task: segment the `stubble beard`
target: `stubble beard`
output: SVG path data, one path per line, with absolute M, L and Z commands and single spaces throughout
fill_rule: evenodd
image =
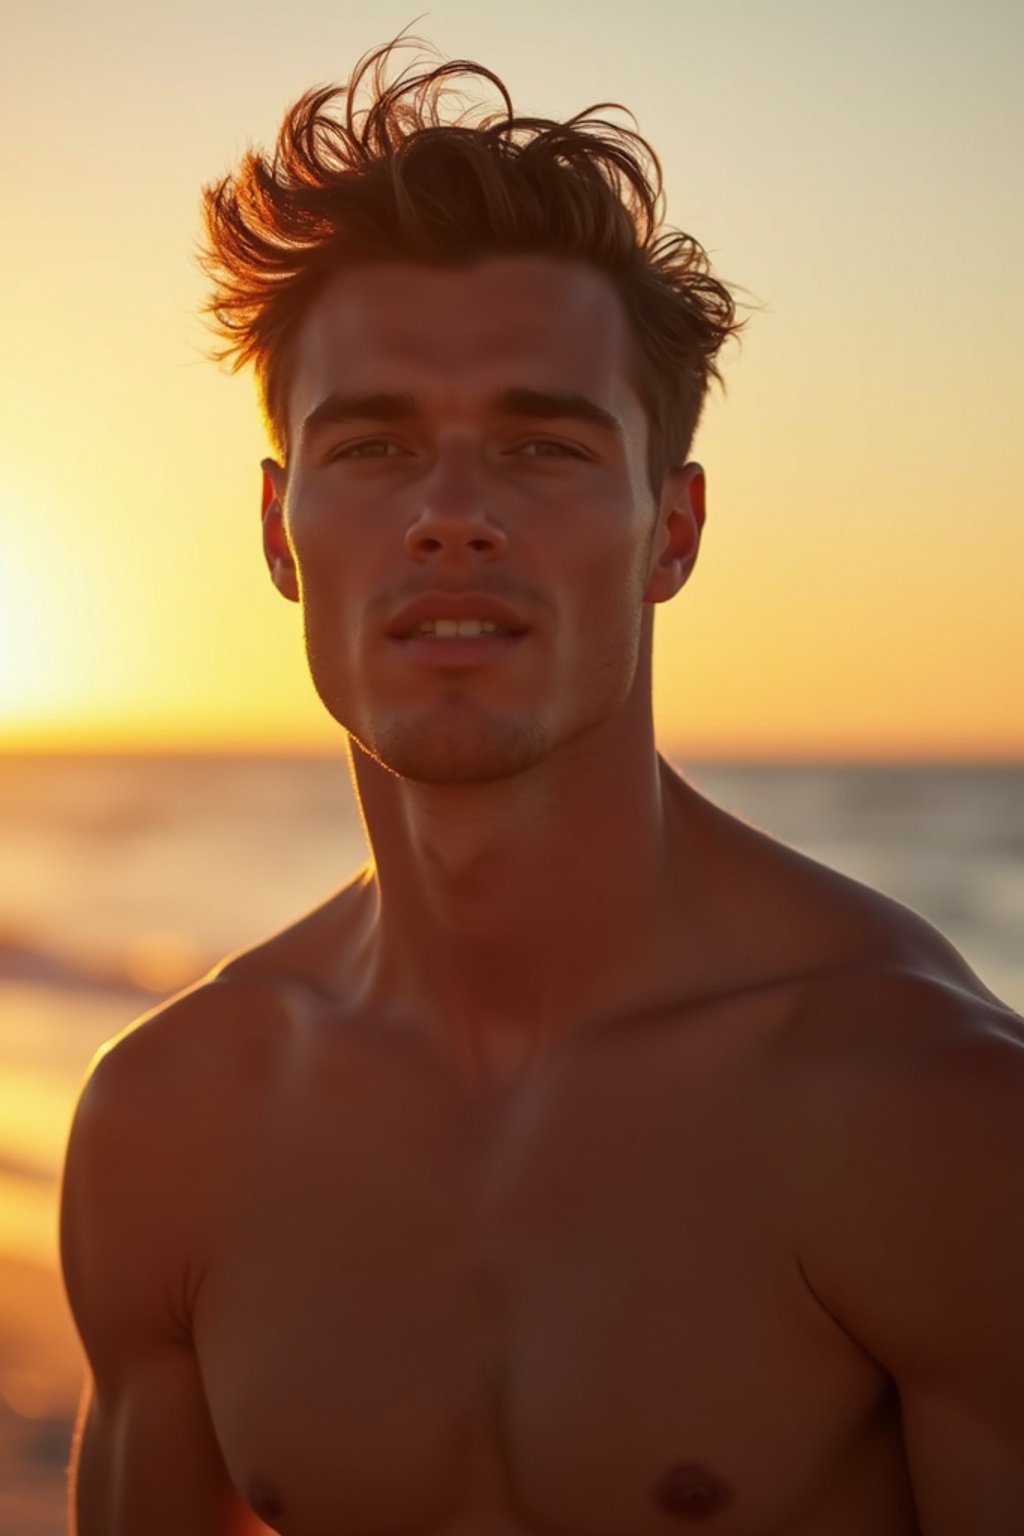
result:
M 417 719 L 392 720 L 363 732 L 348 729 L 353 742 L 384 768 L 404 780 L 430 785 L 461 784 L 494 782 L 521 774 L 542 761 L 550 749 L 549 736 L 538 721 L 517 721 L 477 715 L 473 718 L 454 718 L 452 710 L 438 710 Z

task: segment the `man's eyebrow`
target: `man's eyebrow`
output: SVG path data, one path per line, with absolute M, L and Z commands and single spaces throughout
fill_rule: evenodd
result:
M 579 392 L 550 391 L 515 385 L 503 391 L 489 402 L 490 409 L 498 415 L 537 420 L 570 420 L 622 437 L 623 424 L 614 414 Z M 379 392 L 357 394 L 332 392 L 307 415 L 302 424 L 302 435 L 308 438 L 326 425 L 339 425 L 355 420 L 406 422 L 421 414 L 421 409 L 412 393 Z
M 511 416 L 547 420 L 563 419 L 576 421 L 619 436 L 623 436 L 623 425 L 616 416 L 579 392 L 555 392 L 522 387 L 506 389 L 494 402 L 497 413 Z
M 407 421 L 418 414 L 417 403 L 411 394 L 384 392 L 353 394 L 333 392 L 318 404 L 305 418 L 302 425 L 302 435 L 307 438 L 326 425 L 338 425 L 353 420 Z

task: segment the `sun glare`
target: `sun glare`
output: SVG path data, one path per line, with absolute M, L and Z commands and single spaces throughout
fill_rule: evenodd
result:
M 96 627 L 83 620 L 82 590 L 86 584 L 87 560 L 83 548 L 84 539 L 71 498 L 66 504 L 58 494 L 20 497 L 12 489 L 7 504 L 22 508 L 23 520 L 12 519 L 5 536 L 5 551 L 0 566 L 0 733 L 9 740 L 26 731 L 50 730 L 87 705 L 102 674 Z M 35 518 L 28 515 L 29 505 L 43 510 Z
M 32 580 L 32 573 L 19 558 L 19 551 L 8 549 L 8 558 L 0 567 L 0 725 L 14 724 L 37 715 L 47 689 L 46 669 L 38 637 L 42 616 L 41 595 Z

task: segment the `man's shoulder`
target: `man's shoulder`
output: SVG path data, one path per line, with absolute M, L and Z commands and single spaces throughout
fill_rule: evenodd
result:
M 145 1101 L 147 1088 L 164 1095 L 178 1085 L 195 1098 L 207 1084 L 218 1085 L 227 1073 L 239 1092 L 248 1073 L 263 1074 L 274 1065 L 311 996 L 331 994 L 340 1002 L 345 989 L 337 983 L 345 959 L 356 880 L 326 901 L 260 941 L 223 957 L 205 976 L 138 1017 L 100 1047 L 90 1065 L 87 1086 L 93 1098 L 110 1098 L 130 1104 Z
M 1011 1249 L 1019 1271 L 1024 1257 L 1020 1199 L 1024 1194 L 1024 1019 L 999 1000 L 908 964 L 864 966 L 828 978 L 806 1002 L 800 1025 L 800 1048 L 789 1057 L 801 1089 L 791 1100 L 799 1120 L 800 1265 L 813 1291 L 832 1316 L 902 1383 L 940 1357 L 937 1342 L 974 1306 L 995 1305 L 992 1278 Z
M 876 994 L 872 1006 L 883 1006 L 885 997 L 915 991 L 923 1000 L 933 986 L 937 993 L 950 989 L 998 1004 L 954 944 L 921 913 L 893 896 L 721 810 L 711 806 L 707 844 L 714 855 L 708 866 L 709 889 L 724 933 L 723 949 L 742 931 L 744 950 L 766 976 L 790 977 L 813 1004 L 870 989 Z
M 258 1081 L 270 1081 L 251 1042 L 259 1039 L 260 998 L 250 988 L 214 973 L 137 1018 L 100 1048 L 89 1065 L 70 1126 L 61 1182 L 61 1256 L 66 1285 L 80 1330 L 100 1350 L 131 1331 L 126 1320 L 156 1319 L 162 1340 L 175 1343 L 186 1339 L 192 1286 L 216 1225 L 216 1202 L 241 1135 L 259 1104 Z M 249 1046 L 243 1048 L 240 1021 L 248 1021 Z
M 986 988 L 956 949 L 932 926 L 903 909 L 892 916 L 883 915 L 878 943 L 809 975 L 798 991 L 786 1042 L 790 1056 L 818 1083 L 837 1081 L 846 1096 L 858 1085 L 864 1091 L 921 1093 L 930 1083 L 948 1072 L 956 1082 L 966 1059 L 998 1063 L 1006 1051 L 1024 1051 L 1024 1019 Z
M 1024 1019 L 986 987 L 954 945 L 924 917 L 885 894 L 831 871 L 822 871 L 821 901 L 834 904 L 828 921 L 846 915 L 850 935 L 823 964 L 800 977 L 784 1027 L 775 1038 L 782 1072 L 778 1080 L 795 1119 L 819 1195 L 828 1187 L 837 1196 L 884 1182 L 897 1166 L 914 1182 L 912 1170 L 921 1157 L 920 1178 L 928 1180 L 927 1161 L 940 1143 L 950 1143 L 971 1121 L 981 1123 L 989 1113 L 1024 1122 Z
M 195 983 L 143 1013 L 102 1044 L 90 1061 L 80 1099 L 81 1112 L 153 1121 L 163 1106 L 175 1114 L 186 1101 L 196 1113 L 207 1097 L 219 1094 L 228 1076 L 240 1087 L 239 1076 L 248 1061 L 255 1067 L 268 1048 L 286 1007 L 279 989 L 236 966 L 234 955 Z
M 887 1204 L 907 1217 L 915 1198 L 941 1201 L 941 1186 L 953 1166 L 980 1179 L 992 1177 L 1001 1144 L 1021 1146 L 1016 1127 L 1024 1127 L 1024 1018 L 981 986 L 967 983 L 956 971 L 921 963 L 917 952 L 894 955 L 825 972 L 805 988 L 782 1046 L 793 1111 L 799 1121 L 817 1230 L 834 1235 L 842 1251 L 858 1226 L 864 1242 L 880 1230 L 875 1218 Z

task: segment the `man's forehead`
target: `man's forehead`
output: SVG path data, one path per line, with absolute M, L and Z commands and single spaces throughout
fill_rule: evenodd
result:
M 606 275 L 581 263 L 538 257 L 493 258 L 468 268 L 442 269 L 403 263 L 390 263 L 348 270 L 328 280 L 303 319 L 294 350 L 293 403 L 298 409 L 331 388 L 378 384 L 383 373 L 393 372 L 408 384 L 461 377 L 492 390 L 512 378 L 568 388 L 611 389 L 624 381 L 630 350 L 628 325 L 621 299 Z

